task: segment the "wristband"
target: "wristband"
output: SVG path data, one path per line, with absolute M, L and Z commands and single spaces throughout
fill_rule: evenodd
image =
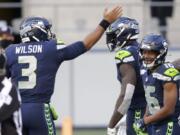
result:
M 103 19 L 100 23 L 99 25 L 105 30 L 109 27 L 110 24 L 107 20 Z

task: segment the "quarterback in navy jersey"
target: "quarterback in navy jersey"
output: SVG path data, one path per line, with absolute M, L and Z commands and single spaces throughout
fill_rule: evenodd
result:
M 116 129 L 117 124 L 126 113 L 127 113 L 126 122 L 126 134 L 129 135 L 136 135 L 136 133 L 134 129 L 133 130 L 133 125 L 134 121 L 139 119 L 143 117 L 145 111 L 146 103 L 142 80 L 140 74 L 140 65 L 139 60 L 140 62 L 139 51 L 139 44 L 137 41 L 139 33 L 139 26 L 138 22 L 134 19 L 133 19 L 126 17 L 120 17 L 120 18 L 110 25 L 106 32 L 107 42 L 108 47 L 110 51 L 114 51 L 116 52 L 115 56 L 117 71 L 117 78 L 121 84 L 121 89 L 120 94 L 116 102 L 115 108 L 112 116 L 108 125 L 107 132 L 108 135 L 116 135 L 117 130 Z
M 22 39 L 22 43 L 12 45 L 6 49 L 7 65 L 8 73 L 7 75 L 12 78 L 12 80 L 16 85 L 20 92 L 22 99 L 22 105 L 23 131 L 23 135 L 55 135 L 55 129 L 53 120 L 54 116 L 49 104 L 53 93 L 56 73 L 59 67 L 63 61 L 71 60 L 86 52 L 88 50 L 100 39 L 107 27 L 119 17 L 122 13 L 122 9 L 119 5 L 109 10 L 104 10 L 104 18 L 94 31 L 87 35 L 83 41 L 78 41 L 67 46 L 65 46 L 62 42 L 55 39 L 51 31 L 51 25 L 47 19 L 39 17 L 31 17 L 26 19 L 21 23 L 20 30 L 20 34 Z
M 152 127 L 151 130 L 152 135 L 179 135 L 180 131 L 180 126 L 178 123 L 178 118 L 180 115 L 180 111 L 179 88 L 180 72 L 170 63 L 165 63 L 165 58 L 167 54 L 168 49 L 168 45 L 165 39 L 160 35 L 152 34 L 148 34 L 150 35 L 146 35 L 142 41 L 141 46 L 141 51 L 143 62 L 143 67 L 141 71 L 145 92 L 147 103 L 147 109 L 144 118 L 136 122 L 135 127 L 140 130 L 144 130 L 146 126 L 146 125 L 151 124 Z

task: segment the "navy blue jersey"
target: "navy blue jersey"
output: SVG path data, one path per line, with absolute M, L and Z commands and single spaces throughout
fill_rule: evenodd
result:
M 79 41 L 67 46 L 60 44 L 58 44 L 56 40 L 49 40 L 51 41 L 39 42 L 24 43 L 12 45 L 6 49 L 7 63 L 8 76 L 10 77 L 11 75 L 12 80 L 20 91 L 23 103 L 31 102 L 35 102 L 44 103 L 50 102 L 51 95 L 53 94 L 55 79 L 56 73 L 58 69 L 62 62 L 66 60 L 70 60 L 82 54 L 86 51 L 86 49 L 83 43 Z
M 172 120 L 176 120 L 180 113 L 180 108 L 179 91 L 179 85 L 180 73 L 175 69 L 173 65 L 169 63 L 165 63 L 156 68 L 155 71 L 151 72 L 142 68 L 141 72 L 143 80 L 145 92 L 148 108 L 148 113 L 151 115 L 155 114 L 163 105 L 163 85 L 168 82 L 172 82 L 177 84 L 178 94 L 177 102 L 176 104 L 175 113 L 167 118 L 162 121 L 164 121 L 172 118 Z
M 121 65 L 122 64 L 131 64 L 134 69 L 135 69 L 136 73 L 137 85 L 136 83 L 135 89 L 131 102 L 130 108 L 133 109 L 141 108 L 146 106 L 145 94 L 144 91 L 142 79 L 140 75 L 140 65 L 139 48 L 139 44 L 136 42 L 132 42 L 132 44 L 117 51 L 115 59 L 116 59 L 117 73 L 118 76 L 117 77 L 120 82 L 121 82 L 121 74 L 119 70 L 119 68 Z

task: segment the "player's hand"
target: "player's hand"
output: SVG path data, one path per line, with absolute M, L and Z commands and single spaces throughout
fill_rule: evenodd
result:
M 111 9 L 107 9 L 107 7 L 104 11 L 104 14 L 103 15 L 105 20 L 109 22 L 110 23 L 114 22 L 117 18 L 121 17 L 123 13 L 123 10 L 121 6 L 117 6 Z
M 107 128 L 107 135 L 116 135 L 116 131 L 117 133 L 116 129 L 117 128 Z
M 148 135 L 146 131 L 146 126 L 143 119 L 139 119 L 138 121 L 137 119 L 133 125 L 133 127 L 137 135 Z

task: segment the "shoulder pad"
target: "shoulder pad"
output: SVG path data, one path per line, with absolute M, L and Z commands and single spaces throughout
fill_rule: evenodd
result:
M 173 68 L 169 68 L 165 70 L 164 75 L 168 76 L 173 78 L 174 77 L 178 75 L 179 73 L 179 71 L 177 69 Z
M 116 52 L 115 58 L 117 62 L 118 63 L 122 61 L 125 62 L 130 62 L 134 61 L 134 58 L 131 52 L 126 50 L 120 50 Z
M 127 57 L 131 56 L 131 52 L 125 50 L 121 50 L 117 52 L 116 53 L 115 58 L 118 59 L 122 60 L 123 59 Z

